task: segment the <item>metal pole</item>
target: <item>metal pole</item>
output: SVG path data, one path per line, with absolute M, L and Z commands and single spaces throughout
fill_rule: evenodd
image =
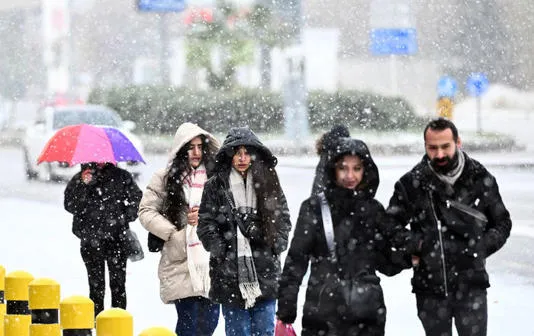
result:
M 481 97 L 480 95 L 476 97 L 476 101 L 477 119 L 477 133 L 482 133 L 481 120 Z
M 393 96 L 398 94 L 398 89 L 397 70 L 397 66 L 396 57 L 394 54 L 390 55 L 390 70 L 391 88 Z
M 288 17 L 292 25 L 292 45 L 298 49 L 296 54 L 288 60 L 289 74 L 286 79 L 284 91 L 284 107 L 285 129 L 285 134 L 288 139 L 296 140 L 297 143 L 309 136 L 309 126 L 307 104 L 307 91 L 305 83 L 305 56 L 302 52 L 302 31 L 303 21 L 301 0 L 286 0 L 287 9 L 289 13 Z
M 168 63 L 169 49 L 168 45 L 169 45 L 168 29 L 166 21 L 167 17 L 165 12 L 158 14 L 159 18 L 160 47 L 161 47 L 160 52 L 160 77 L 162 85 L 170 85 L 170 80 Z

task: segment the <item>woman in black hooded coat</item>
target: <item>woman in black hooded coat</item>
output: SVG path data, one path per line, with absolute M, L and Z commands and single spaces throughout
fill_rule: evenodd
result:
M 355 139 L 339 138 L 324 168 L 325 184 L 324 194 L 331 212 L 337 263 L 332 260 L 328 247 L 323 223 L 319 196 L 313 195 L 302 203 L 294 234 L 284 267 L 280 283 L 277 316 L 280 321 L 286 324 L 295 323 L 299 287 L 311 261 L 311 271 L 303 310 L 302 327 L 302 335 L 344 335 L 372 336 L 384 334 L 386 311 L 382 292 L 376 272 L 377 270 L 387 275 L 394 275 L 403 269 L 401 257 L 397 266 L 393 262 L 392 245 L 401 247 L 408 237 L 404 228 L 393 226 L 386 216 L 383 206 L 374 198 L 379 182 L 378 170 L 364 142 Z M 377 286 L 377 295 L 372 302 L 364 302 L 367 307 L 376 307 L 368 320 L 349 320 L 344 313 L 351 308 L 343 302 L 336 300 L 337 296 L 325 299 L 325 285 L 337 269 L 340 279 L 346 280 L 363 275 Z
M 209 295 L 211 300 L 222 305 L 226 334 L 236 336 L 263 336 L 272 335 L 274 331 L 275 306 L 281 270 L 280 255 L 287 247 L 288 237 L 291 227 L 288 206 L 275 169 L 276 157 L 260 141 L 248 127 L 231 128 L 216 156 L 216 162 L 212 177 L 206 182 L 199 211 L 198 235 L 203 245 L 210 253 L 210 269 L 211 287 Z M 254 200 L 249 206 L 248 202 Z

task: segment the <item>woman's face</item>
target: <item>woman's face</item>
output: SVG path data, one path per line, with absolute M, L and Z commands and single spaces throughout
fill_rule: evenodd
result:
M 337 161 L 335 167 L 336 184 L 341 187 L 349 189 L 355 189 L 359 185 L 362 180 L 364 172 L 364 168 L 361 160 L 359 156 L 353 155 L 345 155 Z
M 201 164 L 203 155 L 202 150 L 202 141 L 201 137 L 194 137 L 189 143 L 188 152 L 188 160 L 191 167 L 196 169 L 200 164 Z
M 232 159 L 232 165 L 234 169 L 235 169 L 243 175 L 245 175 L 251 164 L 251 155 L 249 154 L 244 146 L 240 146 L 233 156 Z

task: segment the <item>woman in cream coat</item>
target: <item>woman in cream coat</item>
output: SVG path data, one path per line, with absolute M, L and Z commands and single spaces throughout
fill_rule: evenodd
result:
M 142 225 L 152 234 L 163 241 L 158 271 L 160 282 L 160 297 L 165 304 L 175 303 L 178 317 L 176 328 L 177 335 L 184 336 L 212 335 L 219 319 L 219 306 L 208 299 L 210 285 L 209 272 L 209 254 L 198 239 L 196 228 L 198 221 L 198 211 L 204 186 L 214 164 L 214 156 L 219 146 L 217 140 L 209 133 L 192 123 L 184 123 L 178 129 L 175 135 L 167 166 L 154 174 L 145 191 L 139 207 L 139 218 Z

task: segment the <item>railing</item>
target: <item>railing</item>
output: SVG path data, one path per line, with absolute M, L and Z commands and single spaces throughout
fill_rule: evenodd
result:
M 46 278 L 35 279 L 30 273 L 23 271 L 15 271 L 6 275 L 4 267 L 0 265 L 0 336 L 91 336 L 96 328 L 96 336 L 133 336 L 133 316 L 124 309 L 112 308 L 105 310 L 98 314 L 95 324 L 94 309 L 94 303 L 89 298 L 82 296 L 72 296 L 60 300 L 60 285 L 56 281 Z M 163 327 L 152 327 L 141 332 L 138 336 L 176 336 L 175 333 Z

